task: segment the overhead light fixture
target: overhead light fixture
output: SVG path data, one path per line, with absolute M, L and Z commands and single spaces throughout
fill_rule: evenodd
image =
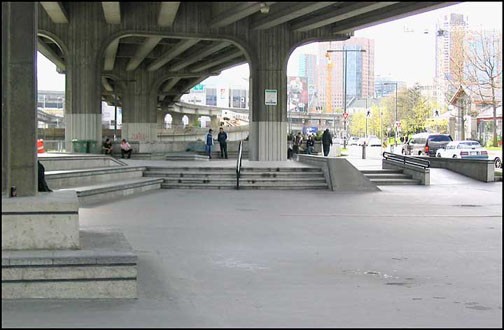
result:
M 260 6 L 260 12 L 264 14 L 265 14 L 269 13 L 270 7 L 265 3 L 261 3 Z

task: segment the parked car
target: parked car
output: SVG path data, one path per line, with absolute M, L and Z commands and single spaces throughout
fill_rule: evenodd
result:
M 436 152 L 436 157 L 452 158 L 471 159 L 488 159 L 488 151 L 484 148 L 481 145 L 478 141 L 470 140 L 462 140 L 460 141 L 455 141 L 449 142 L 444 148 L 439 148 Z
M 357 143 L 359 139 L 358 137 L 352 136 L 348 141 L 348 145 L 357 145 Z
M 502 152 L 496 151 L 492 151 L 490 150 L 488 151 L 489 159 L 493 159 L 495 168 L 502 168 Z
M 414 155 L 416 156 L 425 155 L 433 157 L 435 156 L 438 149 L 444 147 L 453 140 L 450 135 L 446 134 L 432 133 L 419 133 L 412 136 L 407 143 L 402 146 L 401 154 L 406 155 Z
M 359 146 L 361 146 L 368 140 L 364 137 L 362 137 L 358 139 L 357 144 Z
M 367 143 L 366 141 L 367 146 L 377 146 L 381 147 L 382 145 L 382 144 L 381 140 L 377 137 L 373 135 L 369 136 L 368 135 Z

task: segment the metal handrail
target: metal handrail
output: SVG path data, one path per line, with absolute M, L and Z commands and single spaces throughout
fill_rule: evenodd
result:
M 421 167 L 425 169 L 430 167 L 430 161 L 413 157 L 410 157 L 396 154 L 387 152 L 383 152 L 383 158 L 389 160 L 402 163 L 403 164 L 407 164 L 412 166 Z
M 243 146 L 242 148 L 243 140 L 240 140 L 238 149 L 238 153 L 236 169 L 236 176 L 237 180 L 236 185 L 236 189 L 239 190 L 239 182 L 241 169 L 242 163 L 242 152 Z

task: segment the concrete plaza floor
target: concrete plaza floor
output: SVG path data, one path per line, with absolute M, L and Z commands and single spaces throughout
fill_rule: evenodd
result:
M 138 255 L 138 300 L 2 300 L 2 327 L 290 327 L 495 327 L 502 328 L 502 182 L 483 183 L 443 169 L 431 169 L 431 186 L 387 186 L 376 192 L 343 194 L 328 191 L 160 190 L 111 202 L 84 206 L 79 210 L 81 229 L 101 228 L 122 231 Z M 360 159 L 356 154 L 348 158 L 358 167 L 376 167 L 379 158 Z

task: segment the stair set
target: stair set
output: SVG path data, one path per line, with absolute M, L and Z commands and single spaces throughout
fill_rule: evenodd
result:
M 361 170 L 360 172 L 364 174 L 370 181 L 374 183 L 378 186 L 395 185 L 421 185 L 420 180 L 414 179 L 411 176 L 404 174 L 402 170 L 386 169 L 378 169 L 376 170 Z
M 49 159 L 40 158 L 46 169 L 45 177 L 50 189 L 75 190 L 81 203 L 93 203 L 142 193 L 150 190 L 163 189 L 236 189 L 237 185 L 236 172 L 235 168 L 215 167 L 208 166 L 198 167 L 189 167 L 179 166 L 173 167 L 129 166 L 117 159 L 107 156 L 76 156 L 72 157 Z M 317 167 L 248 167 L 241 168 L 239 183 L 239 190 L 267 189 L 272 190 L 288 190 L 329 189 L 323 171 Z M 380 169 L 376 170 L 361 170 L 361 173 L 378 186 L 393 185 L 416 185 L 420 184 L 419 180 L 413 179 L 399 170 Z
M 243 190 L 248 189 L 287 189 L 291 190 L 296 189 L 329 189 L 321 168 L 287 168 L 273 167 L 269 168 L 259 167 L 242 167 L 239 182 L 239 189 Z M 164 182 L 160 187 L 166 189 L 236 189 L 236 170 L 232 168 L 200 167 L 199 168 L 181 167 L 159 168 L 149 167 L 144 173 L 144 177 L 152 177 L 163 178 Z

